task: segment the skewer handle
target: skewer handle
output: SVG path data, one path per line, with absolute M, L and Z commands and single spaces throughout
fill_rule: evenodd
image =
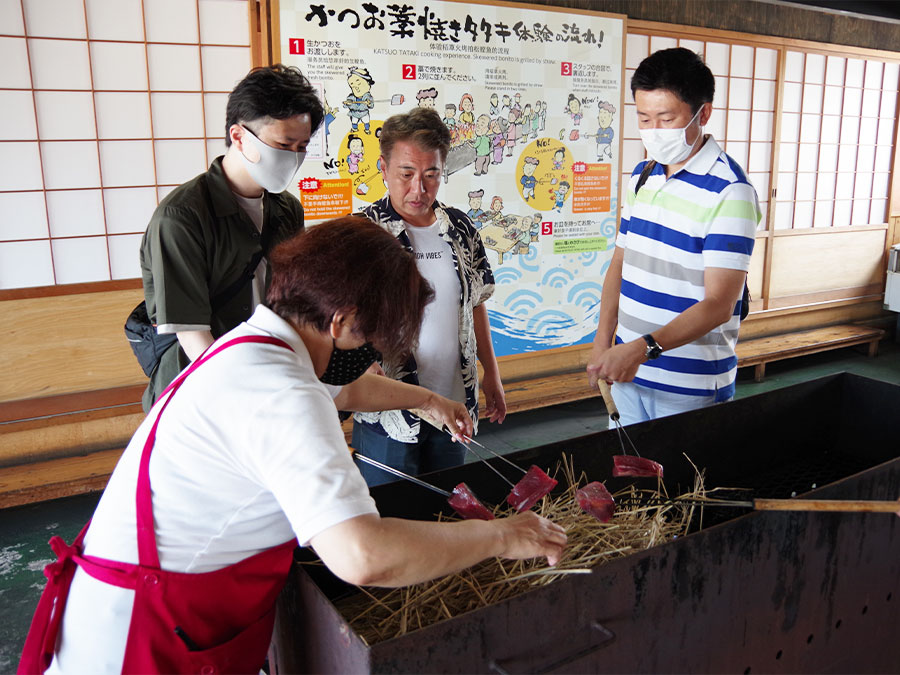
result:
M 900 501 L 835 500 L 780 499 L 754 499 L 753 504 L 755 510 L 798 511 L 863 512 L 895 512 L 900 513 Z
M 598 387 L 605 404 L 610 417 L 613 421 L 617 421 L 620 417 L 619 412 L 612 396 L 610 388 L 606 381 L 602 379 L 598 379 Z

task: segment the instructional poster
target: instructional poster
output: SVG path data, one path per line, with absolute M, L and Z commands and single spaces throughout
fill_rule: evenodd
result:
M 298 67 L 319 88 L 326 111 L 325 121 L 310 145 L 297 188 L 310 222 L 344 215 L 383 197 L 387 191 L 380 170 L 378 137 L 385 118 L 421 105 L 436 109 L 453 137 L 437 200 L 466 212 L 479 229 L 493 270 L 497 289 L 487 304 L 497 356 L 589 343 L 597 325 L 602 282 L 614 249 L 618 189 L 624 21 L 618 16 L 506 6 L 436 1 L 280 0 L 281 62 Z

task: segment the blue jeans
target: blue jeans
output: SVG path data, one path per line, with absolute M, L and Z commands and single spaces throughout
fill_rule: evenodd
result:
M 464 446 L 453 441 L 449 434 L 438 430 L 425 422 L 421 423 L 417 443 L 403 443 L 382 435 L 365 425 L 353 422 L 352 445 L 355 450 L 363 455 L 411 475 L 427 473 L 463 464 L 466 450 Z M 373 486 L 402 479 L 363 462 L 355 460 L 360 471 L 369 486 Z

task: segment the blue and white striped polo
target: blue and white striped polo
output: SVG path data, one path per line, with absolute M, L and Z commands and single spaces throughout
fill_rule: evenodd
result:
M 628 342 L 655 331 L 704 298 L 704 271 L 706 267 L 748 270 L 757 225 L 761 217 L 756 193 L 740 166 L 709 136 L 700 151 L 678 172 L 667 179 L 663 166 L 657 164 L 637 196 L 633 190 L 645 163 L 639 163 L 631 177 L 622 212 L 620 231 L 615 243 L 624 253 L 616 342 Z M 666 351 L 657 359 L 641 365 L 634 380 L 636 384 L 663 391 L 696 396 L 714 396 L 718 402 L 733 397 L 737 365 L 735 350 L 740 322 L 740 299 L 730 319 L 694 342 Z

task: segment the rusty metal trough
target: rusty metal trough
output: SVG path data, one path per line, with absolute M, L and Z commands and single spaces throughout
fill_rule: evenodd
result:
M 673 542 L 596 567 L 591 575 L 575 575 L 517 597 L 368 647 L 338 614 L 330 600 L 349 588 L 325 572 L 315 578 L 297 564 L 279 602 L 279 613 L 270 661 L 273 673 L 354 673 L 685 672 L 790 673 L 900 672 L 900 518 L 890 514 L 749 512 L 720 509 L 706 512 L 703 529 Z M 706 486 L 747 487 L 757 497 L 813 496 L 836 499 L 896 499 L 900 494 L 900 387 L 843 373 L 703 410 L 628 427 L 637 448 L 664 465 L 670 495 L 690 488 L 694 472 L 682 453 L 706 471 Z M 510 455 L 520 464 L 553 468 L 563 452 L 573 457 L 576 469 L 616 490 L 634 479 L 610 479 L 611 456 L 619 451 L 615 432 L 603 432 Z M 401 481 L 372 490 L 383 515 L 424 518 L 448 509 L 440 497 Z M 464 479 L 485 502 L 501 502 L 506 487 L 485 467 L 475 464 L 430 474 L 430 482 L 448 489 Z

